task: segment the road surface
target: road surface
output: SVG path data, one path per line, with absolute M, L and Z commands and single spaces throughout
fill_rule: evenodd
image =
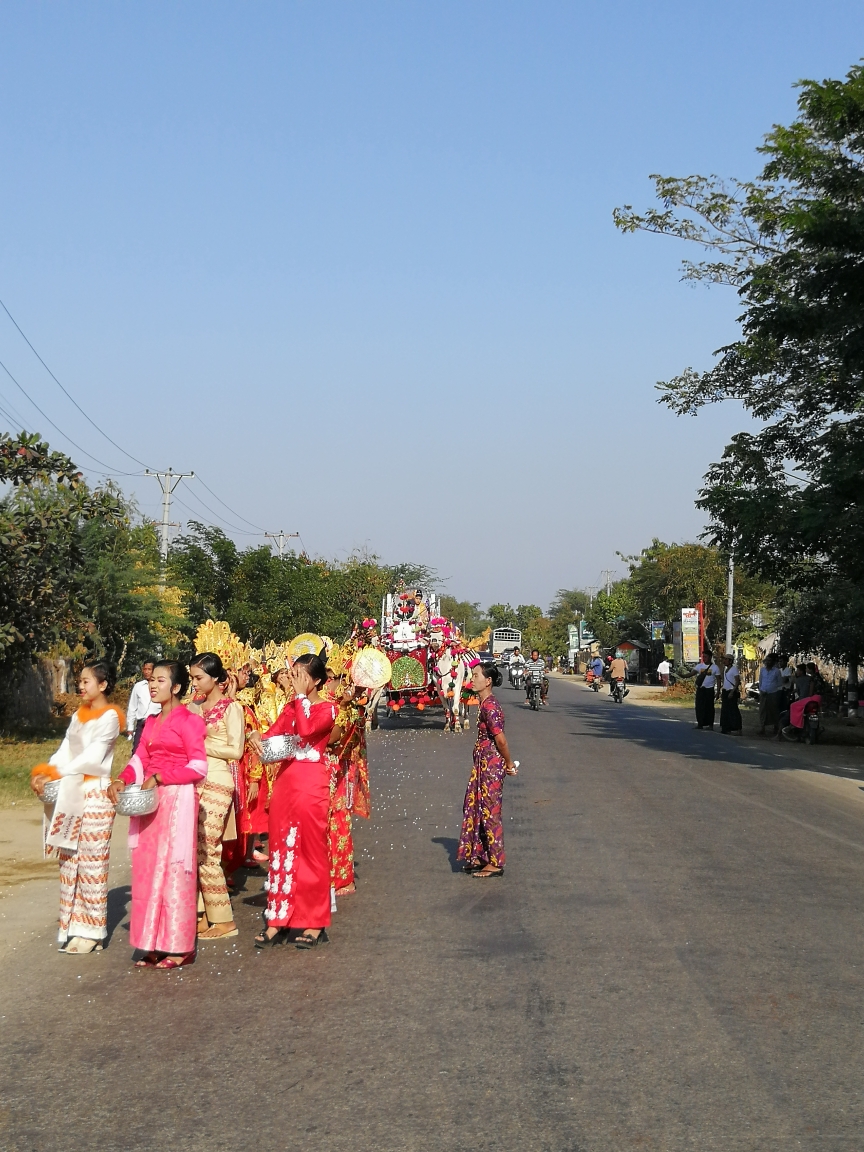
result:
M 258 910 L 236 900 L 241 939 L 203 947 L 197 965 L 177 973 L 132 970 L 129 964 L 123 835 L 116 837 L 111 945 L 100 957 L 57 956 L 45 882 L 18 887 L 12 903 L 38 899 L 38 929 L 0 954 L 3 995 L 0 1148 L 16 1152 L 168 1150 L 319 1149 L 323 1152 L 522 1152 L 854 1150 L 864 1146 L 861 917 L 864 910 L 864 792 L 847 781 L 835 792 L 783 771 L 776 745 L 758 752 L 649 709 L 615 705 L 571 680 L 554 680 L 548 709 L 532 714 L 515 691 L 501 689 L 511 747 L 523 764 L 520 776 L 505 786 L 506 877 L 477 881 L 457 871 L 455 850 L 473 737 L 407 727 L 402 717 L 371 740 L 374 819 L 357 823 L 360 889 L 340 902 L 328 947 L 305 954 L 286 948 L 255 954 L 251 942 Z M 252 876 L 245 895 L 258 891 L 262 878 Z

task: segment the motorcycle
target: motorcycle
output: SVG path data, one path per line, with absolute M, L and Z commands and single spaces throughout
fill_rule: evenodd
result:
M 811 745 L 818 743 L 821 730 L 821 704 L 814 700 L 805 705 L 803 719 L 803 726 L 800 730 L 788 725 L 781 730 L 782 737 L 793 742 L 802 742 Z
M 596 693 L 599 692 L 603 681 L 602 675 L 597 675 L 590 668 L 586 674 L 586 682 L 591 689 Z
M 533 674 L 530 682 L 528 700 L 532 710 L 538 710 L 541 706 L 542 678 L 537 674 Z
M 509 670 L 509 680 L 511 687 L 520 690 L 524 687 L 524 670 L 522 664 L 516 664 L 515 666 L 511 663 Z
M 623 703 L 624 699 L 629 693 L 629 689 L 626 688 L 624 680 L 620 679 L 616 679 L 613 683 L 612 692 L 612 697 L 616 703 Z

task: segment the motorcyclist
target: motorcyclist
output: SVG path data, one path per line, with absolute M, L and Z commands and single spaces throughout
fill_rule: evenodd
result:
M 510 654 L 508 662 L 508 674 L 510 685 L 519 688 L 519 677 L 524 674 L 525 658 L 517 646 Z
M 547 705 L 548 680 L 545 660 L 541 659 L 538 650 L 534 649 L 531 652 L 531 660 L 525 663 L 526 689 L 526 699 L 530 701 L 531 689 L 531 682 L 534 674 L 539 674 L 541 678 L 541 701 L 542 705 Z
M 598 653 L 591 661 L 589 666 L 593 674 L 596 679 L 603 679 L 604 667 L 603 660 Z
M 621 657 L 616 657 L 611 661 L 610 668 L 610 696 L 613 696 L 616 682 L 621 681 L 624 687 L 624 694 L 627 694 L 626 684 L 627 676 L 627 662 Z

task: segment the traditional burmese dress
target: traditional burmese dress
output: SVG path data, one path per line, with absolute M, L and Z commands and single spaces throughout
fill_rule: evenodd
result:
M 242 704 L 224 697 L 209 709 L 202 709 L 200 713 L 206 724 L 207 777 L 198 787 L 199 798 L 197 851 L 199 889 L 198 912 L 205 913 L 209 924 L 232 922 L 233 915 L 222 865 L 223 841 L 235 841 L 237 837 L 235 814 L 240 808 L 237 792 L 238 778 L 238 763 L 245 747 L 245 723 Z
M 503 841 L 502 799 L 505 770 L 504 761 L 494 742 L 494 736 L 504 731 L 504 716 L 500 704 L 491 694 L 479 707 L 477 736 L 473 753 L 473 766 L 465 796 L 463 811 L 463 821 L 457 857 L 471 867 L 481 867 L 488 864 L 496 868 L 504 868 L 505 856 Z
M 331 885 L 336 893 L 349 888 L 355 882 L 352 825 L 353 813 L 368 819 L 370 811 L 364 712 L 354 704 L 340 709 L 340 739 L 328 748 L 326 754 L 331 770 L 331 801 L 329 823 L 329 832 L 331 863 Z
M 196 942 L 197 865 L 196 860 L 198 801 L 196 786 L 206 778 L 205 724 L 202 718 L 179 704 L 163 719 L 162 715 L 148 717 L 137 750 L 119 778 L 126 783 L 140 783 L 158 772 L 163 782 L 157 785 L 160 800 L 155 814 L 130 818 L 129 839 L 132 861 L 132 891 L 130 937 L 132 948 L 181 956 L 194 950 Z
M 267 817 L 266 804 L 269 800 L 269 790 L 265 790 L 263 780 L 263 766 L 256 752 L 249 742 L 250 732 L 260 732 L 260 726 L 251 707 L 238 700 L 244 714 L 244 751 L 236 767 L 235 814 L 237 829 L 236 839 L 222 842 L 222 867 L 228 877 L 242 865 L 255 865 L 248 857 L 252 846 L 249 838 L 254 834 L 267 833 Z M 249 803 L 250 786 L 254 783 L 259 785 L 255 801 Z
M 113 704 L 101 709 L 80 707 L 72 718 L 61 746 L 46 765 L 39 765 L 32 774 L 61 780 L 58 799 L 45 823 L 45 855 L 60 857 L 60 911 L 58 941 L 63 944 L 73 937 L 101 940 L 107 936 L 107 887 L 110 844 L 115 810 L 106 794 L 109 784 L 116 740 L 125 723 L 123 712 Z
M 331 913 L 328 820 L 330 801 L 330 767 L 324 755 L 336 718 L 336 706 L 327 700 L 311 704 L 305 696 L 299 696 L 288 702 L 265 736 L 296 734 L 301 740 L 295 759 L 282 762 L 273 786 L 269 815 L 269 872 L 265 888 L 269 896 L 265 915 L 269 927 L 321 928 L 330 924 Z

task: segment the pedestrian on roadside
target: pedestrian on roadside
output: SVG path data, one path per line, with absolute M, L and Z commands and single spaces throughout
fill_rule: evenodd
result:
M 779 723 L 783 690 L 783 679 L 781 670 L 777 665 L 777 656 L 770 652 L 765 658 L 759 676 L 759 711 L 760 727 L 757 735 L 766 736 L 766 726 L 770 723 L 773 727 L 775 737 L 779 732 Z
M 198 798 L 196 786 L 206 778 L 205 721 L 180 702 L 190 686 L 187 666 L 175 661 L 160 661 L 155 664 L 151 685 L 151 696 L 160 706 L 160 714 L 147 719 L 138 750 L 107 792 L 113 804 L 130 783 L 158 789 L 158 806 L 152 814 L 130 818 L 129 843 L 132 859 L 130 945 L 145 954 L 135 963 L 138 968 L 174 969 L 194 962 L 196 952 L 197 865 L 196 858 Z
M 472 768 L 463 805 L 463 817 L 457 859 L 464 861 L 464 870 L 476 878 L 501 877 L 505 863 L 502 810 L 504 776 L 517 774 L 517 768 L 511 756 L 504 731 L 504 715 L 499 703 L 493 694 L 493 688 L 501 686 L 502 676 L 494 662 L 478 663 L 473 666 L 472 687 L 480 702 Z
M 715 719 L 715 701 L 718 694 L 720 682 L 720 669 L 714 662 L 710 651 L 706 650 L 700 663 L 696 665 L 696 687 L 695 700 L 696 728 L 700 730 L 704 729 L 713 730 Z
M 735 665 L 733 654 L 729 653 L 724 656 L 724 665 L 722 678 L 720 722 L 720 731 L 724 734 L 739 733 L 742 729 L 742 720 L 739 706 L 741 677 L 738 669 Z
M 107 890 L 109 853 L 115 810 L 108 794 L 115 744 L 124 725 L 123 711 L 107 701 L 116 681 L 116 669 L 105 661 L 93 660 L 84 665 L 77 683 L 82 704 L 72 718 L 62 744 L 46 764 L 40 764 L 31 772 L 31 786 L 41 800 L 46 782 L 60 779 L 58 794 L 45 828 L 45 855 L 60 860 L 60 908 L 58 941 L 64 954 L 79 955 L 99 950 L 107 934 Z
M 150 682 L 153 675 L 154 663 L 148 660 L 141 663 L 141 679 L 134 684 L 129 697 L 126 715 L 126 737 L 132 740 L 131 755 L 135 753 L 147 718 L 151 715 L 156 715 L 161 711 L 160 706 L 151 699 L 150 692 Z
M 665 657 L 657 666 L 657 673 L 661 683 L 664 688 L 668 688 L 671 669 L 670 661 Z

